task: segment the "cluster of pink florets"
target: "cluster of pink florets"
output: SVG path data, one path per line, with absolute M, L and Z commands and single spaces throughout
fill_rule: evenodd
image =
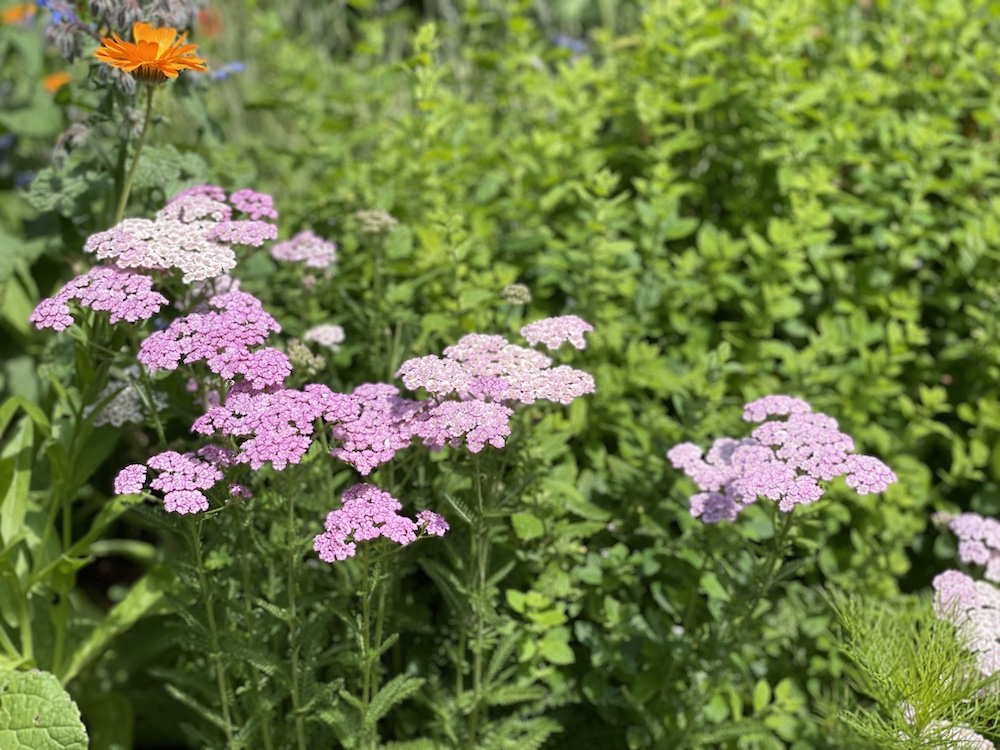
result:
M 127 269 L 179 270 L 197 300 L 210 286 L 216 293 L 192 312 L 176 319 L 144 339 L 136 359 L 149 370 L 175 370 L 184 365 L 202 364 L 224 382 L 203 401 L 207 411 L 193 423 L 192 432 L 228 439 L 231 449 L 208 444 L 195 453 L 167 451 L 121 470 L 113 483 L 117 494 L 139 494 L 147 488 L 162 495 L 165 511 L 182 514 L 205 512 L 210 506 L 207 493 L 225 478 L 223 469 L 242 463 L 257 471 L 267 464 L 279 471 L 302 460 L 320 429 L 328 431 L 332 455 L 366 475 L 417 440 L 431 449 L 466 446 L 470 452 L 504 447 L 514 407 L 543 400 L 566 404 L 595 389 L 591 375 L 567 366 L 552 367 L 552 359 L 537 351 L 517 346 L 498 336 L 469 334 L 444 351 L 443 357 L 429 356 L 406 362 L 398 373 L 410 390 L 425 389 L 428 399 L 406 399 L 392 384 L 363 384 L 348 394 L 332 392 L 326 385 L 310 384 L 299 390 L 282 387 L 292 368 L 287 354 L 263 344 L 280 326 L 255 297 L 239 290 L 227 273 L 235 267 L 234 245 L 259 246 L 277 235 L 272 197 L 244 189 L 229 195 L 219 186 L 203 185 L 183 191 L 170 200 L 152 220 L 132 218 L 89 238 L 84 250 L 116 265 L 96 268 L 69 283 L 55 298 L 41 302 L 31 317 L 38 327 L 63 330 L 74 322 L 68 302 L 111 313 L 111 322 L 146 320 L 160 311 L 167 298 L 152 290 L 152 280 Z M 325 532 L 314 539 L 322 560 L 341 560 L 354 554 L 356 542 L 382 537 L 406 546 L 422 528 L 426 535 L 441 536 L 449 530 L 448 522 L 431 510 L 420 511 L 415 520 L 399 515 L 400 502 L 369 484 L 360 484 L 345 492 L 342 508 L 328 514 Z M 574 315 L 532 322 L 521 330 L 526 340 L 555 350 L 567 342 L 581 350 L 592 326 Z M 326 268 L 336 261 L 337 246 L 307 230 L 271 249 L 273 258 L 301 263 L 310 268 Z M 310 329 L 306 338 L 334 349 L 345 338 L 338 325 Z M 252 498 L 251 490 L 241 483 L 227 484 L 229 498 Z
M 304 230 L 296 235 L 291 239 L 274 245 L 269 253 L 276 260 L 301 263 L 308 268 L 326 269 L 336 261 L 337 245 L 329 240 L 325 240 L 309 230 Z
M 280 331 L 280 327 L 272 316 L 264 311 L 259 300 L 246 292 L 228 292 L 211 298 L 208 303 L 209 311 L 196 312 L 175 320 L 163 331 L 154 332 L 141 345 L 138 360 L 150 369 L 175 370 L 181 363 L 188 364 L 204 361 L 210 370 L 224 379 L 234 379 L 238 374 L 255 388 L 261 389 L 282 383 L 291 372 L 291 364 L 286 354 L 273 348 L 256 348 L 263 344 L 270 332 Z
M 100 259 L 111 260 L 120 267 L 153 270 L 179 269 L 184 283 L 207 280 L 226 274 L 236 266 L 235 246 L 260 247 L 265 241 L 277 238 L 277 227 L 271 220 L 278 218 L 271 197 L 248 190 L 237 191 L 227 198 L 225 191 L 217 186 L 202 185 L 183 191 L 172 198 L 157 214 L 154 220 L 139 218 L 126 219 L 111 229 L 92 235 L 84 245 L 84 252 L 93 253 Z M 249 215 L 249 219 L 234 219 L 234 210 Z
M 163 295 L 152 290 L 152 280 L 146 276 L 108 266 L 94 268 L 69 282 L 53 297 L 42 300 L 29 317 L 38 329 L 50 328 L 57 331 L 64 330 L 74 323 L 74 318 L 69 304 L 74 302 L 83 307 L 97 311 L 110 313 L 111 324 L 124 320 L 133 323 L 153 317 L 167 301 Z
M 806 401 L 785 396 L 769 396 L 745 405 L 745 421 L 763 422 L 745 439 L 720 438 L 715 441 L 705 457 L 699 447 L 691 443 L 679 444 L 666 453 L 672 464 L 693 479 L 701 491 L 690 498 L 691 514 L 709 523 L 735 519 L 742 509 L 762 496 L 776 501 L 781 512 L 789 512 L 797 505 L 815 503 L 825 492 L 818 482 L 845 475 L 847 484 L 861 494 L 882 492 L 897 479 L 895 474 L 878 458 L 850 453 L 854 448 L 853 440 L 839 430 L 836 420 L 822 413 L 814 413 Z
M 419 527 L 424 526 L 428 535 L 441 536 L 451 528 L 442 517 L 430 510 L 419 513 L 416 521 L 399 514 L 402 504 L 390 495 L 369 484 L 357 484 L 348 489 L 342 497 L 342 507 L 329 513 L 325 522 L 325 531 L 314 538 L 314 549 L 324 562 L 342 561 L 356 554 L 356 542 L 383 538 L 404 546 L 416 540 Z

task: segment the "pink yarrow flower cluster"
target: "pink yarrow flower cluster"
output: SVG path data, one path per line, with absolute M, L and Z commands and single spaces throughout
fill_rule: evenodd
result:
M 306 331 L 303 337 L 304 341 L 311 341 L 316 343 L 333 351 L 339 350 L 339 345 L 345 341 L 345 333 L 343 328 L 339 325 L 327 324 L 321 324 L 313 327 Z
M 520 333 L 530 344 L 536 345 L 541 341 L 549 350 L 556 350 L 565 342 L 569 342 L 576 348 L 581 350 L 586 347 L 584 333 L 594 331 L 593 326 L 576 316 L 570 315 L 544 319 L 526 325 L 520 329 Z
M 267 391 L 232 389 L 224 404 L 212 407 L 192 425 L 192 431 L 206 435 L 219 434 L 242 441 L 232 460 L 236 463 L 247 463 L 256 471 L 269 461 L 276 470 L 284 470 L 288 464 L 298 464 L 309 448 L 319 419 L 331 422 L 356 420 L 359 410 L 354 399 L 347 395 L 335 393 L 323 384 L 309 384 L 301 391 L 290 389 Z
M 271 197 L 248 190 L 237 191 L 227 198 L 225 191 L 217 186 L 198 186 L 178 193 L 157 214 L 154 220 L 139 218 L 126 219 L 111 229 L 92 235 L 84 245 L 84 251 L 95 254 L 100 259 L 110 259 L 123 268 L 138 268 L 150 270 L 180 270 L 184 284 L 223 276 L 235 267 L 236 260 L 233 246 L 241 245 L 259 247 L 267 240 L 277 239 L 277 226 L 267 219 L 277 219 Z M 233 219 L 234 210 L 249 215 L 250 219 Z
M 564 365 L 553 368 L 551 359 L 539 352 L 514 345 L 499 335 L 469 334 L 460 339 L 456 344 L 445 349 L 442 358 L 432 354 L 403 362 L 397 374 L 409 390 L 423 389 L 438 398 L 454 395 L 462 399 L 472 398 L 507 403 L 511 405 L 532 403 L 538 400 L 547 400 L 567 405 L 578 397 L 595 391 L 594 380 L 590 374 Z
M 303 263 L 306 268 L 329 268 L 336 260 L 337 244 L 320 237 L 310 230 L 304 230 L 296 235 L 291 239 L 274 245 L 271 249 L 270 254 L 276 260 Z
M 964 563 L 985 566 L 984 576 L 987 580 L 1000 583 L 1000 522 L 993 518 L 989 518 L 970 512 L 949 519 L 948 526 L 958 539 L 958 557 Z
M 167 301 L 163 295 L 152 290 L 152 280 L 145 276 L 110 266 L 94 267 L 68 283 L 53 297 L 42 300 L 29 317 L 38 329 L 50 328 L 57 331 L 64 330 L 74 323 L 74 319 L 69 303 L 74 302 L 83 307 L 102 312 L 109 312 L 111 324 L 124 320 L 133 323 L 153 317 Z
M 980 671 L 986 676 L 994 675 L 1000 668 L 1000 589 L 989 582 L 975 580 L 958 570 L 950 570 L 938 575 L 933 581 L 935 611 L 938 617 L 952 622 L 965 642 L 967 648 L 975 654 Z
M 173 321 L 165 330 L 155 332 L 142 342 L 137 359 L 151 369 L 175 370 L 182 363 L 187 364 L 204 361 L 210 370 L 223 378 L 234 379 L 238 374 L 257 390 L 281 384 L 291 372 L 291 364 L 286 354 L 274 348 L 258 348 L 270 333 L 282 330 L 274 318 L 264 311 L 259 300 L 246 292 L 228 292 L 211 298 L 208 303 L 210 311 L 193 313 Z
M 745 405 L 745 421 L 762 423 L 745 439 L 720 438 L 715 441 L 705 457 L 699 447 L 691 443 L 679 444 L 666 453 L 672 464 L 692 478 L 701 491 L 690 498 L 691 515 L 709 523 L 735 519 L 743 508 L 763 496 L 776 501 L 781 512 L 790 512 L 795 506 L 813 503 L 825 492 L 818 482 L 845 476 L 847 484 L 861 494 L 882 492 L 897 479 L 895 474 L 878 458 L 850 453 L 854 448 L 853 439 L 839 431 L 837 421 L 823 413 L 814 413 L 807 402 L 785 396 L 769 396 Z
M 402 507 L 401 503 L 390 495 L 369 484 L 357 484 L 348 489 L 343 495 L 341 508 L 330 512 L 325 520 L 325 531 L 314 538 L 314 549 L 324 562 L 342 561 L 356 555 L 356 543 L 381 537 L 404 546 L 416 540 L 418 525 L 425 526 L 428 534 L 443 535 L 448 529 L 447 523 L 439 516 L 429 511 L 422 512 L 418 517 L 419 523 L 398 513 Z
M 149 484 L 150 489 L 163 493 L 164 509 L 168 512 L 187 514 L 202 512 L 209 508 L 209 501 L 204 493 L 224 478 L 219 466 L 229 466 L 233 458 L 228 450 L 215 446 L 204 446 L 197 454 L 168 451 L 152 456 L 145 465 L 139 464 L 130 465 L 121 470 L 114 481 L 115 494 L 133 494 L 141 492 L 146 485 L 147 469 L 153 469 L 158 474 Z

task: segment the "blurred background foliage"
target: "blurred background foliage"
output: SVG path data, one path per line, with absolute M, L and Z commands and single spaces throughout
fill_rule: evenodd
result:
M 542 421 L 550 473 L 530 491 L 532 509 L 512 519 L 508 547 L 519 565 L 504 600 L 531 640 L 556 639 L 548 659 L 527 647 L 519 657 L 552 691 L 544 710 L 567 728 L 545 747 L 797 747 L 844 746 L 819 708 L 843 700 L 843 662 L 825 636 L 831 615 L 814 587 L 822 580 L 881 596 L 923 590 L 940 567 L 944 544 L 927 520 L 934 508 L 1000 513 L 1000 345 L 996 336 L 1000 267 L 999 3 L 869 0 L 454 2 L 218 1 L 204 7 L 192 35 L 217 75 L 188 76 L 158 101 L 156 149 L 134 194 L 155 210 L 170 187 L 205 181 L 274 194 L 284 238 L 309 227 L 341 245 L 335 278 L 312 293 L 262 252 L 246 260 L 240 274 L 292 337 L 323 321 L 343 324 L 348 338 L 332 363 L 344 388 L 388 376 L 376 369 L 368 308 L 376 306 L 401 358 L 438 351 L 468 331 L 512 333 L 523 321 L 572 312 L 595 325 L 584 367 L 595 375 L 598 394 Z M 27 327 L 29 311 L 80 263 L 83 239 L 98 228 L 109 186 L 70 127 L 99 107 L 89 56 L 68 65 L 44 40 L 45 15 L 0 25 L 0 344 L 4 391 L 44 400 L 43 340 Z M 675 442 L 743 434 L 741 404 L 768 393 L 791 393 L 836 417 L 862 450 L 882 457 L 901 478 L 884 496 L 858 498 L 839 485 L 810 513 L 795 542 L 805 563 L 761 610 L 752 631 L 703 655 L 683 649 L 701 624 L 729 616 L 726 590 L 699 575 L 705 555 L 756 543 L 765 524 L 753 514 L 731 527 L 705 528 L 687 515 L 688 486 L 662 456 Z M 401 223 L 385 243 L 374 243 L 351 217 L 362 209 L 385 209 Z M 505 303 L 499 292 L 512 281 L 528 285 L 533 301 L 522 309 Z M 388 269 L 382 299 L 372 299 L 378 264 Z M 72 80 L 49 92 L 46 76 L 64 70 Z M 738 555 L 731 570 L 736 582 L 750 570 Z M 739 721 L 741 740 L 724 733 Z

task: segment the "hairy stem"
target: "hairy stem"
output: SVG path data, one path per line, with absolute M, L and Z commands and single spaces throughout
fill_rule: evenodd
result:
M 220 700 L 227 747 L 232 745 L 233 737 L 229 696 L 226 680 L 225 668 L 222 660 L 218 629 L 215 617 L 213 596 L 207 580 L 201 542 L 201 521 L 189 525 L 192 548 L 195 554 L 196 568 L 200 587 L 204 598 L 212 652 L 212 657 L 215 665 L 216 679 Z
M 287 495 L 287 566 L 287 580 L 289 621 L 289 638 L 291 653 L 290 675 L 291 695 L 298 750 L 306 750 L 304 723 L 304 717 L 301 712 L 298 678 L 299 664 L 298 620 L 296 598 L 297 581 L 295 524 L 294 493 L 288 490 Z
M 249 563 L 248 534 L 240 534 L 240 558 L 243 590 L 244 624 L 247 633 L 252 635 L 255 630 L 253 620 L 251 604 L 251 593 L 252 589 Z M 271 733 L 271 713 L 261 694 L 259 673 L 257 667 L 251 666 L 250 671 L 251 682 L 257 704 L 256 709 L 261 715 L 261 730 L 265 750 L 273 750 L 273 743 Z
M 155 87 L 147 84 L 146 89 L 147 96 L 144 121 L 131 166 L 123 184 L 117 205 L 112 225 L 116 226 L 122 221 L 134 178 L 149 129 L 152 117 L 152 106 Z

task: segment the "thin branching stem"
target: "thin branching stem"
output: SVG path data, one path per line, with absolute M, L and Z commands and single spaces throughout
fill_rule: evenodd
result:
M 230 707 L 225 668 L 222 658 L 219 637 L 219 633 L 214 610 L 214 599 L 207 579 L 201 542 L 201 528 L 203 521 L 199 520 L 188 525 L 192 548 L 195 554 L 196 570 L 206 609 L 206 613 L 213 659 L 215 667 L 217 687 L 220 699 L 224 729 L 227 747 L 232 746 L 233 736 Z
M 290 488 L 286 488 L 287 504 L 287 535 L 286 539 L 287 555 L 287 584 L 289 623 L 290 667 L 291 697 L 298 750 L 306 750 L 304 719 L 301 710 L 299 687 L 299 654 L 300 650 L 296 593 L 297 583 L 297 542 L 295 532 L 295 512 L 294 493 Z

